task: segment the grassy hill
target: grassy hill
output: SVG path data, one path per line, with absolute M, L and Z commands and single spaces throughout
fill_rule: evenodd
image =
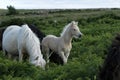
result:
M 96 80 L 99 70 L 99 69 L 103 62 L 107 54 L 107 50 L 111 44 L 112 39 L 114 38 L 117 33 L 120 33 L 120 9 L 98 9 L 96 10 L 47 10 L 19 10 L 19 14 L 15 15 L 8 15 L 10 16 L 4 15 L 8 12 L 5 10 L 0 10 L 0 27 L 6 27 L 9 25 L 15 24 L 20 25 L 26 23 L 33 24 L 37 26 L 42 31 L 46 34 L 52 34 L 58 36 L 60 36 L 60 34 L 64 26 L 73 20 L 78 21 L 79 23 L 79 27 L 81 31 L 84 35 L 81 39 L 73 39 L 72 44 L 72 50 L 68 60 L 68 63 L 63 66 L 50 63 L 46 70 L 42 70 L 41 68 L 33 66 L 27 62 L 19 63 L 21 62 L 11 60 L 4 56 L 2 50 L 0 53 L 0 79 L 3 80 Z

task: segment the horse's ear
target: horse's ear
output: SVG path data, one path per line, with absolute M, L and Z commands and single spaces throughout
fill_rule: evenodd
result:
M 37 56 L 35 60 L 38 60 L 39 56 Z
M 71 22 L 73 27 L 73 25 L 78 25 L 78 22 L 73 21 Z
M 78 22 L 76 22 L 76 25 L 78 25 Z
M 72 26 L 76 24 L 75 21 L 72 21 L 71 23 L 71 27 Z

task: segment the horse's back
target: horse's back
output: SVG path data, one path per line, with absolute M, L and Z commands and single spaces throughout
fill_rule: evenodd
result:
M 8 26 L 4 32 L 4 34 L 12 30 L 15 30 L 13 31 L 18 30 L 20 29 L 20 26 L 14 25 L 10 25 L 12 26 Z
M 11 37 L 13 37 L 17 35 L 16 33 L 18 33 L 21 28 L 21 27 L 14 25 L 13 26 L 9 26 L 8 29 L 7 27 L 3 34 L 3 38 L 9 35 Z M 9 38 L 8 36 L 7 38 Z
M 59 38 L 53 35 L 47 35 L 47 36 L 43 38 L 42 42 L 44 43 L 45 42 L 49 42 L 56 41 L 57 38 Z
M 42 46 L 44 46 L 48 47 L 49 45 L 49 48 L 54 49 L 58 48 L 57 47 L 58 42 L 57 44 L 58 39 L 57 41 L 57 39 L 59 38 L 53 35 L 48 35 L 44 38 L 43 38 L 42 42 Z

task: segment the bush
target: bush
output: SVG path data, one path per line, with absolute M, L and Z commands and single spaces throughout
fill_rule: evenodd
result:
M 18 14 L 18 12 L 14 7 L 10 5 L 11 6 L 7 6 L 8 11 L 7 15 L 13 15 Z

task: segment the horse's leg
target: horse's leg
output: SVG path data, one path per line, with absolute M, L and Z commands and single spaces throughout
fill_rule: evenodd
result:
M 46 62 L 49 63 L 49 55 L 50 57 L 49 52 L 49 48 L 47 46 L 43 46 L 42 44 L 42 51 L 44 55 L 45 53 L 46 58 Z
M 14 61 L 18 61 L 18 57 L 19 55 L 17 51 L 15 54 L 15 55 L 12 56 L 12 57 Z
M 18 57 L 16 55 L 13 59 L 13 61 L 17 61 Z
M 49 56 L 50 58 L 49 52 L 49 48 L 46 48 L 45 55 L 46 53 L 46 62 L 49 63 Z
M 19 49 L 19 60 L 21 63 L 23 56 L 23 54 L 21 49 Z
M 41 49 L 44 56 L 46 56 L 46 53 L 45 49 L 46 47 L 42 45 L 41 44 Z
M 46 48 L 46 53 L 47 63 L 49 63 L 49 56 L 50 58 L 49 52 L 49 48 Z
M 70 52 L 69 50 L 66 54 L 65 52 L 65 56 L 67 60 L 68 59 Z
M 3 49 L 4 56 L 7 56 L 9 59 L 8 52 L 7 51 Z
M 9 59 L 12 59 L 12 56 L 9 52 L 7 55 Z
M 58 53 L 63 60 L 63 64 L 67 63 L 67 58 L 65 56 L 63 51 L 62 51 L 58 52 Z
M 8 52 L 5 50 L 3 50 L 4 54 L 4 56 L 8 56 Z

